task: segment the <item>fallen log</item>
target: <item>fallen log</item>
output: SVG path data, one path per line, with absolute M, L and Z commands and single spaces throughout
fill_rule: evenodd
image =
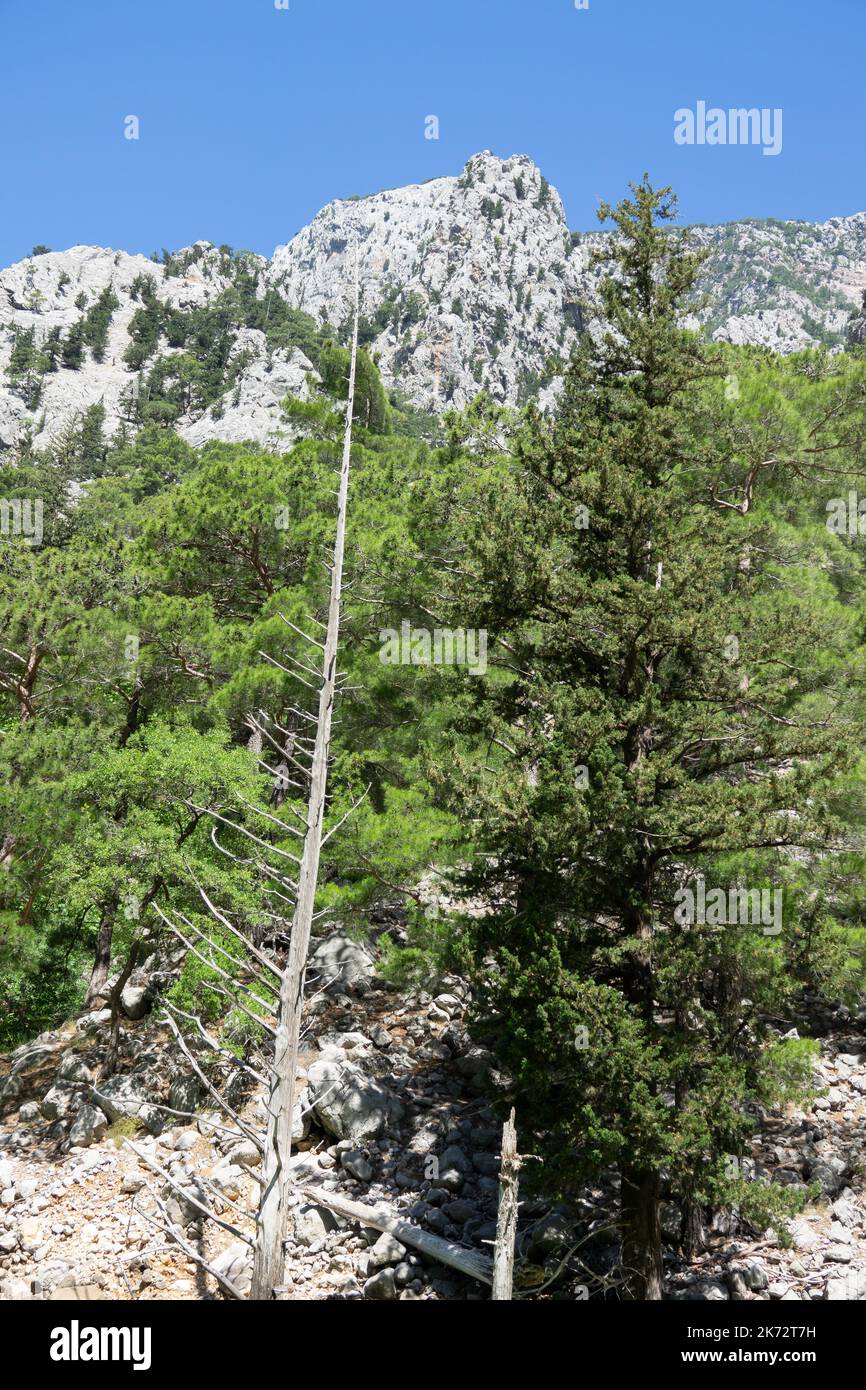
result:
M 297 1190 L 311 1201 L 339 1215 L 357 1223 L 394 1236 L 397 1240 L 436 1261 L 488 1285 L 492 1285 L 493 1279 L 492 1261 L 482 1253 L 471 1250 L 426 1231 L 407 1219 L 398 1216 L 383 1206 L 370 1207 L 323 1188 L 306 1184 L 298 1184 Z

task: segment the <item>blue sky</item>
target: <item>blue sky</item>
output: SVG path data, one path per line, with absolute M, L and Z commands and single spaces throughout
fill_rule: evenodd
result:
M 0 152 L 4 198 L 0 223 L 0 265 L 22 257 L 38 242 L 56 249 L 86 242 L 147 253 L 204 238 L 270 254 L 331 199 L 459 172 L 469 155 L 482 149 L 531 155 L 562 194 L 572 228 L 592 228 L 599 198 L 616 200 L 643 171 L 677 188 L 684 221 L 718 222 L 746 216 L 819 219 L 866 209 L 863 75 L 866 50 L 866 0 L 590 0 L 589 10 L 576 11 L 574 0 L 294 0 L 278 11 L 273 0 L 0 0 L 4 78 L 0 93 Z M 776 158 L 750 146 L 677 146 L 673 140 L 674 112 L 703 100 L 710 106 L 783 108 L 784 143 Z M 427 115 L 439 116 L 440 139 L 423 138 Z M 124 117 L 140 120 L 139 140 L 124 139 Z

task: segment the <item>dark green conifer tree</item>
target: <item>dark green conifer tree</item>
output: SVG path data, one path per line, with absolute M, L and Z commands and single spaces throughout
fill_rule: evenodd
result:
M 784 897 L 784 924 L 679 920 L 678 897 L 702 873 L 707 888 L 782 890 L 792 851 L 818 855 L 838 845 L 831 789 L 863 740 L 844 691 L 857 646 L 848 608 L 780 576 L 777 541 L 761 512 L 721 505 L 714 486 L 750 447 L 717 378 L 717 354 L 680 326 L 701 264 L 669 226 L 675 199 L 645 180 L 617 208 L 601 210 L 617 224 L 601 294 L 606 331 L 577 352 L 555 420 L 532 416 L 510 468 L 463 505 L 459 552 L 452 558 L 453 624 L 488 629 L 492 659 L 487 675 L 468 679 L 461 732 L 478 738 L 479 756 L 448 759 L 442 776 L 455 776 L 455 805 L 473 832 L 475 852 L 466 887 L 493 909 L 469 920 L 465 942 L 477 986 L 479 1014 L 504 1061 L 522 1126 L 521 1143 L 544 1151 L 542 1180 L 559 1193 L 576 1192 L 586 1177 L 616 1163 L 621 1179 L 624 1285 L 629 1297 L 655 1300 L 663 1294 L 659 1202 L 665 1185 L 689 1210 L 711 1201 L 736 1201 L 743 1212 L 780 1213 L 779 1193 L 736 1179 L 735 1159 L 752 1127 L 747 1103 L 805 1068 L 804 1048 L 764 1049 L 768 1021 L 788 988 L 784 941 L 798 904 Z M 803 554 L 788 534 L 786 562 L 795 567 Z

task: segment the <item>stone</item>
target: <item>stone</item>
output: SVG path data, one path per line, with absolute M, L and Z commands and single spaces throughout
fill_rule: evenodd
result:
M 22 1088 L 22 1083 L 20 1078 L 14 1075 L 10 1075 L 0 1082 L 0 1103 L 14 1102 L 20 1096 Z
M 486 1079 L 495 1065 L 495 1059 L 489 1051 L 480 1047 L 472 1046 L 463 1054 L 456 1058 L 455 1066 L 459 1074 L 477 1085 L 481 1085 Z
M 8 1279 L 0 1281 L 0 1301 L 31 1301 L 33 1296 L 26 1282 L 19 1279 Z
M 462 1007 L 460 1000 L 453 995 L 448 993 L 444 993 L 435 997 L 433 1001 L 433 1005 L 443 1012 L 450 1018 L 461 1012 Z
M 35 1101 L 27 1101 L 19 1108 L 19 1120 L 23 1123 L 31 1123 L 39 1119 L 41 1114 L 41 1108 L 39 1102 Z
M 849 1199 L 843 1196 L 837 1199 L 832 1205 L 831 1210 L 837 1222 L 846 1227 L 855 1226 L 859 1221 L 859 1214 L 856 1205 Z
M 445 1204 L 442 1209 L 447 1219 L 455 1225 L 461 1226 L 478 1217 L 478 1208 L 472 1203 L 464 1199 L 456 1199 Z
M 129 981 L 122 991 L 120 999 L 122 1009 L 127 1018 L 134 1021 L 141 1020 L 150 1012 L 153 1006 L 153 994 L 150 984 L 133 984 Z
M 47 1119 L 52 1120 L 63 1119 L 70 1115 L 77 1106 L 80 1096 L 80 1092 L 76 1087 L 66 1084 L 54 1085 L 46 1094 L 41 1105 L 41 1113 Z
M 48 1295 L 49 1301 L 105 1301 L 107 1296 L 100 1286 L 93 1284 L 87 1285 L 81 1284 L 76 1284 L 69 1286 L 58 1286 Z
M 235 1242 L 213 1258 L 211 1262 L 214 1268 L 236 1288 L 243 1295 L 249 1291 L 252 1277 L 252 1252 L 243 1242 Z
M 318 986 L 330 989 L 341 988 L 368 980 L 373 973 L 374 965 L 370 952 L 356 940 L 341 931 L 335 931 L 317 945 L 311 956 L 309 968 L 311 974 L 318 976 Z
M 69 1083 L 89 1083 L 92 1079 L 92 1074 L 80 1054 L 74 1050 L 69 1050 L 62 1055 L 57 1073 L 57 1080 Z
M 759 1291 L 767 1288 L 769 1283 L 769 1276 L 765 1267 L 757 1260 L 750 1260 L 744 1267 L 744 1278 L 749 1289 L 753 1291 Z
M 373 1168 L 363 1153 L 357 1150 L 349 1150 L 341 1153 L 340 1158 L 341 1166 L 349 1175 L 366 1184 L 370 1182 L 373 1174 Z
M 71 1145 L 85 1147 L 101 1141 L 105 1134 L 107 1127 L 107 1122 L 104 1113 L 95 1106 L 84 1104 L 78 1111 L 69 1132 L 69 1140 Z
M 832 1244 L 823 1248 L 823 1252 L 825 1261 L 841 1264 L 846 1264 L 851 1262 L 853 1258 L 853 1253 L 850 1245 Z
M 392 1300 L 396 1298 L 397 1294 L 394 1271 L 388 1267 L 380 1270 L 366 1281 L 363 1287 L 364 1298 L 374 1300 Z
M 728 1301 L 730 1296 L 727 1286 L 721 1279 L 703 1279 L 690 1284 L 683 1290 L 674 1294 L 674 1299 L 682 1301 Z
M 40 1070 L 55 1060 L 59 1045 L 56 1036 L 43 1034 L 30 1042 L 24 1044 L 10 1053 L 10 1074 L 20 1078 Z
M 93 1033 L 111 1022 L 111 1010 L 109 1008 L 85 1014 L 76 1021 L 76 1031 L 85 1034 Z
M 336 1138 L 360 1141 L 375 1138 L 403 1116 L 402 1103 L 383 1083 L 368 1077 L 354 1064 L 325 1061 L 318 1061 L 309 1068 L 307 1083 L 313 1112 L 319 1124 Z
M 831 1156 L 827 1158 L 821 1158 L 811 1165 L 810 1181 L 819 1183 L 823 1196 L 830 1198 L 837 1196 L 844 1186 L 849 1172 L 848 1164 L 842 1159 L 836 1156 Z
M 185 1229 L 204 1219 L 204 1214 L 200 1209 L 201 1205 L 207 1207 L 212 1199 L 206 1189 L 194 1187 L 191 1183 L 188 1188 L 179 1188 L 166 1184 L 162 1191 L 162 1199 L 165 1205 L 169 1220 L 173 1224 Z M 200 1205 L 196 1206 L 189 1198 L 193 1196 Z
M 530 1233 L 525 1249 L 526 1256 L 530 1263 L 543 1264 L 548 1257 L 559 1255 L 576 1242 L 574 1221 L 563 1211 L 557 1210 L 538 1221 Z
M 368 1252 L 368 1268 L 377 1269 L 387 1265 L 395 1265 L 406 1259 L 407 1253 L 406 1247 L 393 1236 L 387 1233 L 382 1233 L 378 1238 Z
M 295 1236 L 299 1244 L 305 1247 L 311 1247 L 325 1240 L 328 1234 L 336 1228 L 337 1222 L 333 1214 L 325 1208 L 314 1204 L 306 1204 L 296 1210 L 293 1217 Z
M 18 1239 L 23 1250 L 30 1252 L 37 1250 L 43 1239 L 43 1231 L 41 1222 L 36 1217 L 28 1217 L 21 1221 L 18 1230 Z
M 101 1083 L 93 1092 L 93 1099 L 112 1124 L 121 1119 L 135 1118 L 152 1134 L 159 1134 L 163 1127 L 161 1115 L 149 1102 L 149 1098 L 141 1082 L 135 1077 L 118 1073 Z
M 253 1168 L 260 1165 L 262 1156 L 258 1147 L 250 1140 L 244 1139 L 229 1150 L 226 1156 L 226 1161 L 230 1164 L 239 1165 L 246 1168 Z
M 816 1248 L 820 1243 L 820 1238 L 815 1230 L 804 1220 L 795 1220 L 791 1226 L 791 1232 L 795 1247 L 798 1251 L 810 1251 Z
M 198 1080 L 193 1074 L 185 1073 L 177 1073 L 172 1077 L 169 1087 L 167 1102 L 169 1108 L 184 1115 L 192 1115 L 197 1111 L 202 1099 L 202 1089 Z
M 243 1184 L 248 1180 L 248 1173 L 246 1168 L 238 1164 L 226 1162 L 214 1168 L 208 1176 L 209 1182 L 228 1198 L 235 1201 L 242 1195 Z
M 824 1294 L 824 1298 L 829 1301 L 861 1301 L 866 1300 L 866 1269 L 850 1270 L 843 1278 L 832 1278 L 828 1281 Z

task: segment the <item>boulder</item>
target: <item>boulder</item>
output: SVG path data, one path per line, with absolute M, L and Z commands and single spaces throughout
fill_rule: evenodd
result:
M 673 1295 L 674 1301 L 729 1301 L 730 1297 L 727 1285 L 720 1279 L 705 1279 L 699 1280 Z
M 343 1169 L 352 1177 L 365 1184 L 370 1182 L 373 1172 L 372 1166 L 362 1151 L 350 1149 L 341 1153 L 340 1162 Z
M 844 1278 L 833 1278 L 829 1280 L 825 1289 L 824 1298 L 829 1301 L 866 1301 L 866 1269 L 850 1270 Z
M 364 1297 L 373 1300 L 396 1300 L 397 1294 L 394 1271 L 388 1267 L 380 1270 L 365 1282 L 363 1287 Z
M 52 1087 L 46 1094 L 41 1103 L 41 1113 L 47 1119 L 51 1120 L 64 1119 L 75 1109 L 80 1098 L 80 1091 L 72 1084 L 59 1084 Z
M 76 1022 L 76 1031 L 83 1034 L 89 1034 L 97 1031 L 102 1027 L 110 1023 L 111 1019 L 111 1009 L 103 1009 L 83 1014 Z
M 819 1183 L 823 1195 L 828 1198 L 835 1198 L 841 1191 L 845 1185 L 849 1172 L 849 1166 L 842 1158 L 835 1156 L 819 1159 L 811 1165 L 810 1181 Z
M 237 1289 L 243 1295 L 249 1291 L 252 1277 L 252 1252 L 243 1242 L 236 1242 L 217 1255 L 212 1262 L 213 1267 Z
M 576 1243 L 575 1228 L 574 1223 L 564 1211 L 558 1209 L 540 1220 L 533 1229 L 529 1237 L 525 1252 L 530 1263 L 543 1264 L 547 1258 L 559 1255 Z
M 199 1080 L 191 1073 L 176 1073 L 172 1079 L 169 1088 L 167 1103 L 170 1108 L 183 1114 L 188 1115 L 194 1114 L 202 1100 L 202 1090 Z
M 389 1125 L 402 1117 L 403 1108 L 397 1097 L 382 1083 L 366 1076 L 359 1068 L 349 1063 L 326 1061 L 315 1062 L 309 1069 L 307 1081 L 311 1105 L 318 1123 L 329 1133 L 338 1139 L 361 1141 L 378 1137 Z
M 59 1046 L 58 1040 L 52 1035 L 43 1034 L 13 1051 L 10 1056 L 10 1075 L 19 1077 L 28 1075 L 54 1060 Z
M 19 1279 L 7 1279 L 0 1282 L 0 1301 L 31 1301 L 33 1296 L 26 1282 Z
M 43 1232 L 41 1222 L 35 1217 L 27 1217 L 19 1223 L 18 1237 L 21 1248 L 26 1252 L 31 1253 L 38 1249 L 43 1240 Z
M 384 1233 L 378 1237 L 368 1253 L 368 1270 L 378 1269 L 388 1265 L 397 1265 L 406 1259 L 407 1249 L 392 1234 Z
M 107 1121 L 102 1111 L 93 1105 L 85 1104 L 78 1111 L 69 1132 L 69 1141 L 72 1146 L 88 1147 L 95 1142 L 100 1142 L 104 1136 L 107 1128 Z
M 368 980 L 373 973 L 374 965 L 370 952 L 356 940 L 341 931 L 335 931 L 318 944 L 310 959 L 310 974 L 318 976 L 318 986 L 332 989 L 341 988 Z
M 63 1053 L 57 1073 L 56 1080 L 69 1083 L 89 1083 L 92 1079 L 92 1074 L 77 1051 L 71 1049 Z
M 149 982 L 145 984 L 133 984 L 129 982 L 124 988 L 121 994 L 121 1008 L 128 1019 L 135 1021 L 142 1019 L 151 1011 L 153 1004 L 153 993 Z
M 152 1107 L 139 1079 L 126 1075 L 116 1074 L 93 1090 L 93 1099 L 112 1124 L 123 1118 L 136 1118 L 151 1134 L 159 1134 L 163 1128 L 159 1111 Z
M 22 1087 L 21 1077 L 11 1074 L 2 1081 L 0 1081 L 0 1103 L 7 1103 L 15 1100 L 20 1096 Z

